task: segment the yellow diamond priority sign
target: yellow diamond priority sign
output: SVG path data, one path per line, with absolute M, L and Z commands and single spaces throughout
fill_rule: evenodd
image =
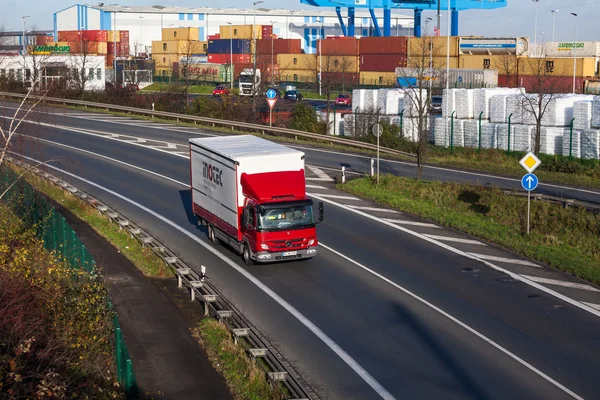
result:
M 537 156 L 532 152 L 528 152 L 519 162 L 522 167 L 529 173 L 532 173 L 541 163 L 541 162 Z

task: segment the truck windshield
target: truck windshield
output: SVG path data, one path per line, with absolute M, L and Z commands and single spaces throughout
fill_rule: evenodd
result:
M 252 75 L 240 75 L 239 78 L 239 82 L 242 83 L 252 83 Z
M 258 214 L 258 229 L 262 231 L 270 231 L 305 228 L 314 226 L 313 209 L 311 205 L 301 205 L 297 206 L 276 208 L 272 208 L 265 210 L 263 214 Z

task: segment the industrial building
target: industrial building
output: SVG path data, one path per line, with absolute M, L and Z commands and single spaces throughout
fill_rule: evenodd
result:
M 221 26 L 254 24 L 259 25 L 273 25 L 273 32 L 278 38 L 289 39 L 300 39 L 303 52 L 310 54 L 317 53 L 317 40 L 329 36 L 341 36 L 345 33 L 336 12 L 317 9 L 313 10 L 255 9 L 234 9 L 166 7 L 160 6 L 139 7 L 114 5 L 75 5 L 54 13 L 54 41 L 58 40 L 58 32 L 68 30 L 126 30 L 130 32 L 130 47 L 132 55 L 142 55 L 151 53 L 152 41 L 161 40 L 162 28 L 190 27 L 198 29 L 198 41 L 206 41 L 210 35 L 219 34 Z M 376 36 L 376 26 L 373 21 L 383 24 L 383 15 L 373 17 L 366 9 L 355 13 L 355 36 Z M 391 15 L 391 33 L 396 36 L 406 36 L 413 34 L 413 17 L 404 15 L 397 11 Z

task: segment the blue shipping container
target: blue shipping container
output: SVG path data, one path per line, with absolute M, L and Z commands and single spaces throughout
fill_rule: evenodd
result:
M 251 41 L 248 39 L 219 39 L 215 40 L 208 40 L 208 54 L 250 54 L 251 46 Z M 232 46 L 233 51 L 230 50 Z

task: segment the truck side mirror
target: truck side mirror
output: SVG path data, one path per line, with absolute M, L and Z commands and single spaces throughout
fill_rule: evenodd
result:
M 324 218 L 324 209 L 323 202 L 319 202 L 319 221 L 322 222 Z

